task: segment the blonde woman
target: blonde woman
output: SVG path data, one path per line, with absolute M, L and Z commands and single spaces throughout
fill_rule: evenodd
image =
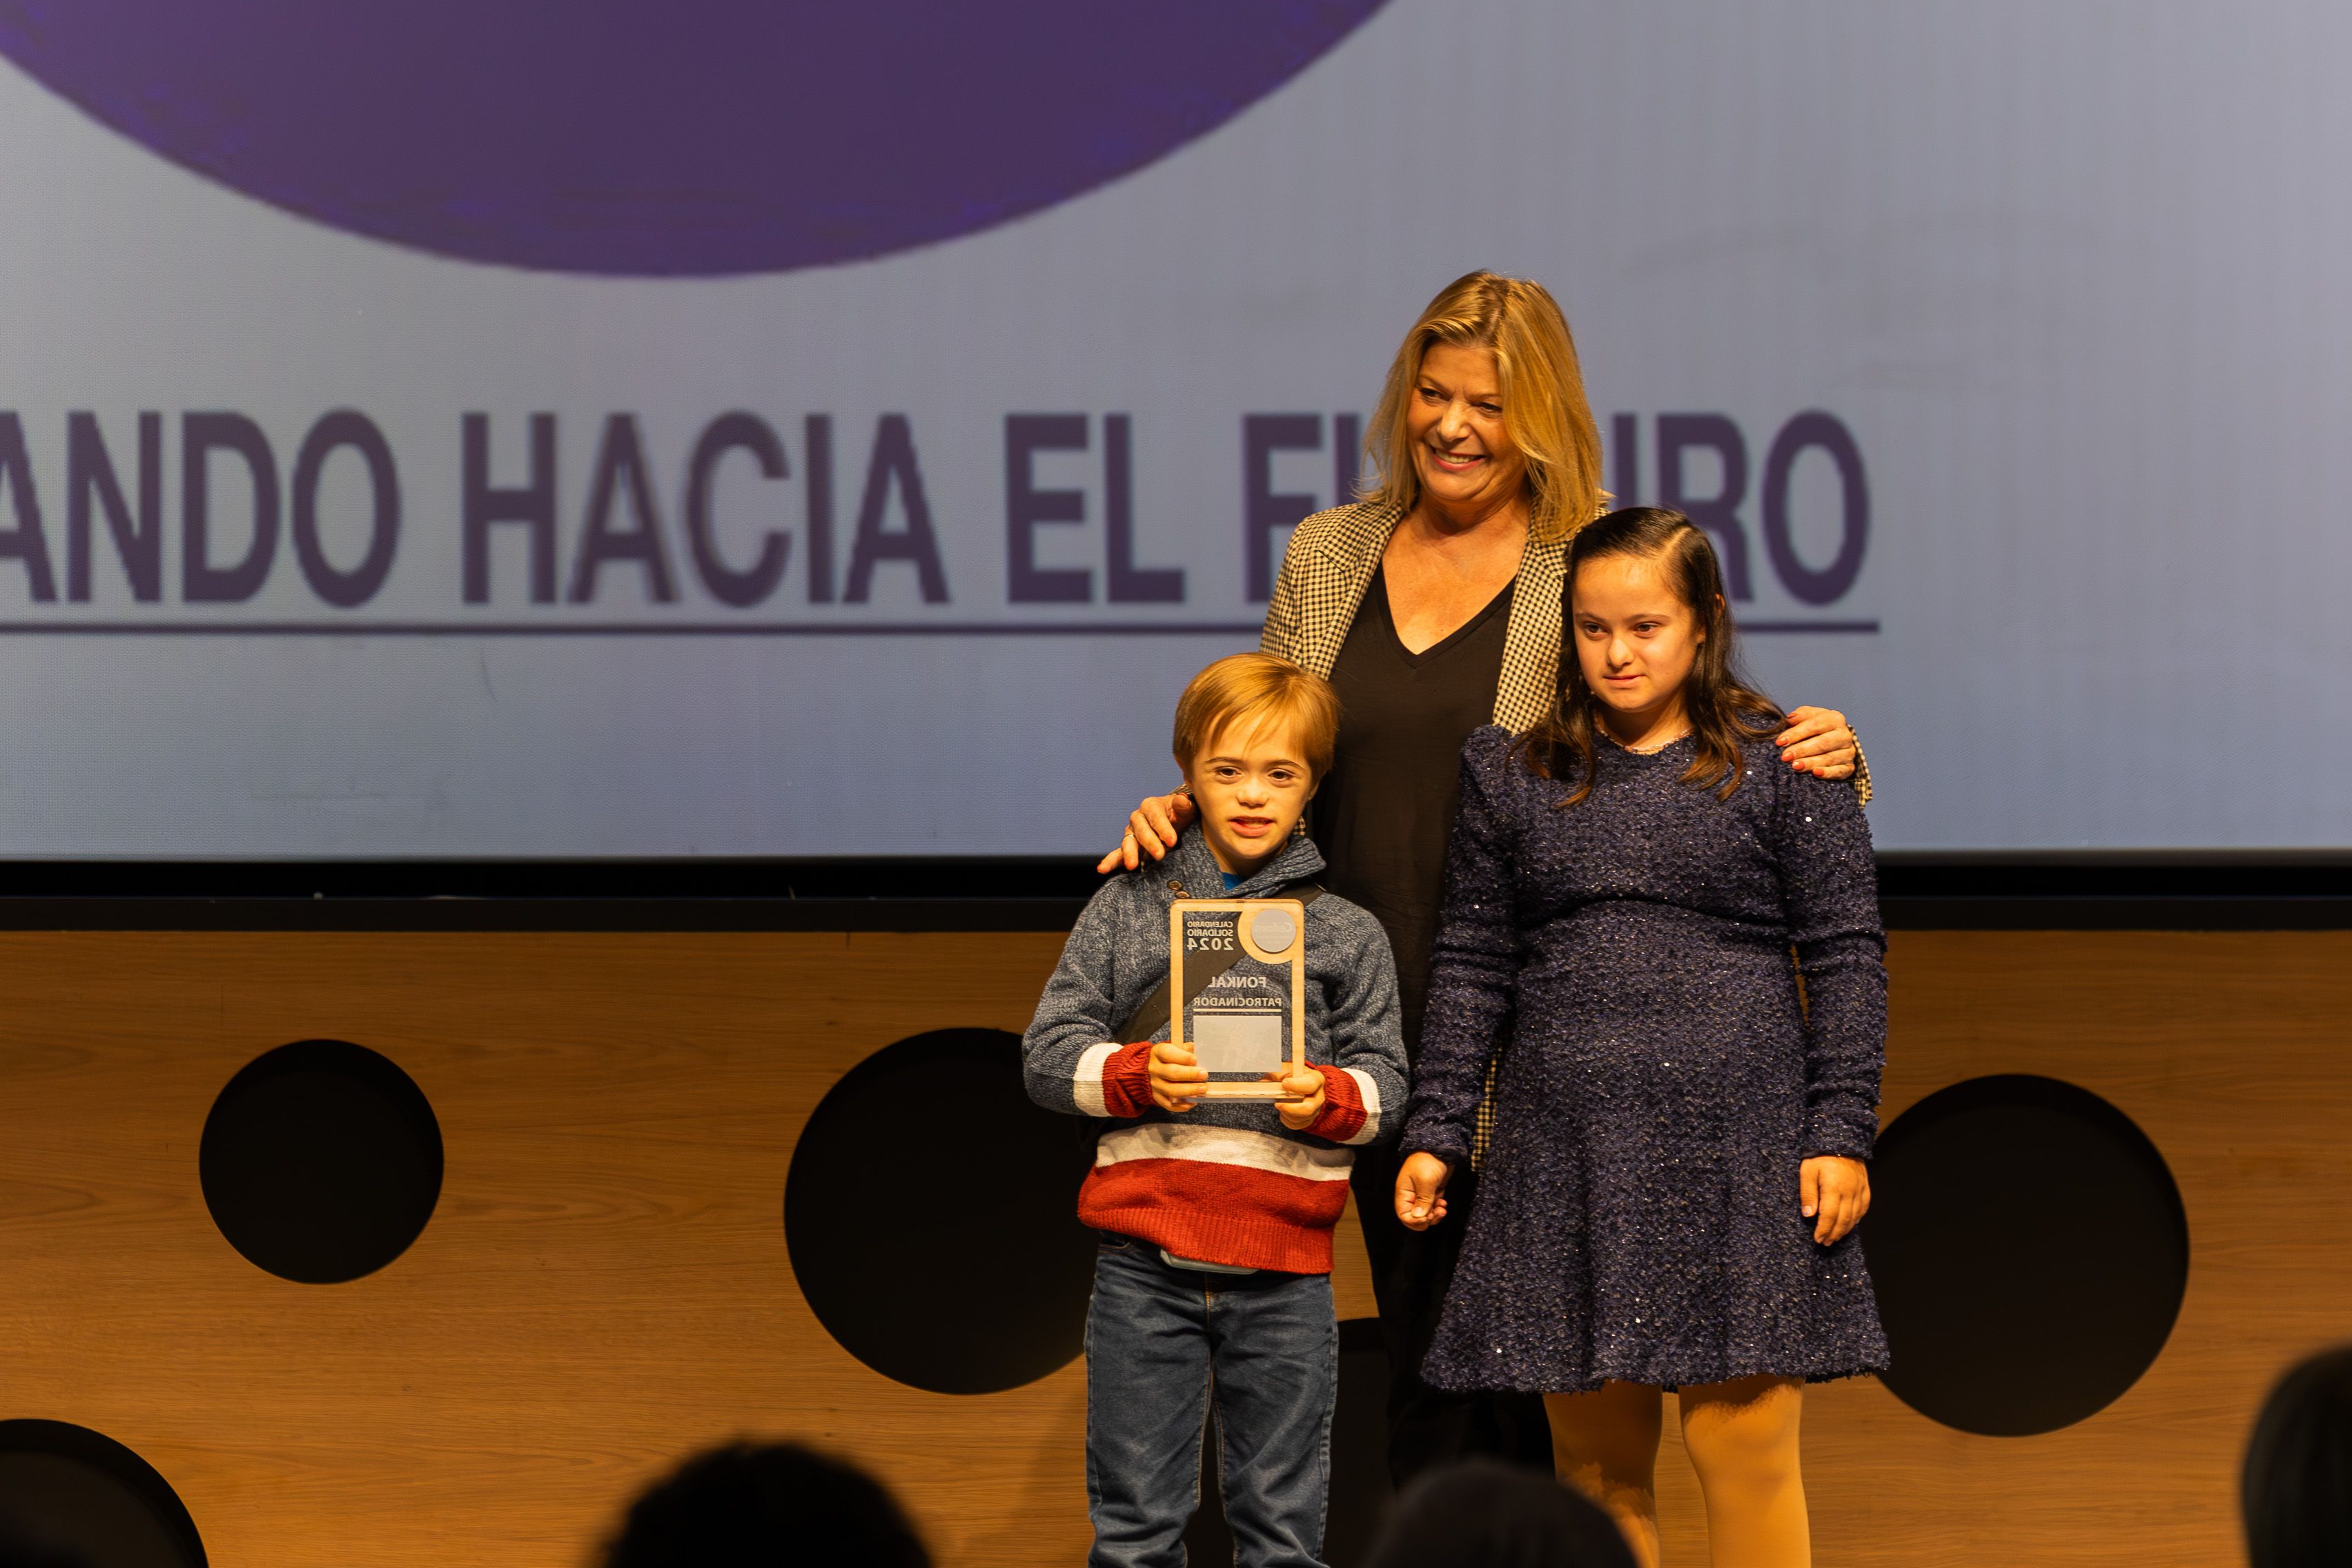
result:
M 1600 447 L 1569 325 L 1541 285 L 1479 270 L 1448 284 L 1419 316 L 1396 353 L 1366 442 L 1379 481 L 1363 500 L 1310 516 L 1294 531 L 1266 615 L 1261 647 L 1332 681 L 1343 706 L 1335 764 L 1314 803 L 1310 831 L 1328 860 L 1325 886 L 1374 913 L 1388 932 L 1396 957 L 1407 1051 L 1417 1054 L 1448 840 L 1457 805 L 1461 748 L 1473 731 L 1490 723 L 1525 732 L 1552 714 L 1559 688 L 1561 587 L 1569 538 L 1601 507 Z M 1399 1484 L 1432 1463 L 1483 1452 L 1545 1463 L 1551 1450 L 1546 1413 L 1533 1395 L 1441 1394 L 1415 1375 L 1433 1336 L 1464 1226 L 1413 1234 L 1394 1218 L 1392 1158 L 1359 1159 L 1354 1180 L 1391 1366 L 1390 1467 Z M 1777 742 L 1789 767 L 1826 779 L 1851 779 L 1867 800 L 1867 773 L 1843 713 L 1797 707 Z M 1103 871 L 1165 856 L 1193 813 L 1181 793 L 1144 800 Z M 1475 1172 L 1464 1168 L 1452 1177 L 1447 1201 L 1458 1218 L 1475 1203 Z

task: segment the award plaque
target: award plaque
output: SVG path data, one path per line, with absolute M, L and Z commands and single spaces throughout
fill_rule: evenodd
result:
M 1292 1098 L 1266 1075 L 1301 1076 L 1307 1070 L 1305 1010 L 1305 906 L 1297 900 L 1180 900 L 1171 909 L 1171 1040 L 1192 1049 L 1198 1065 L 1210 1074 L 1205 1097 L 1213 1099 L 1286 1100 Z

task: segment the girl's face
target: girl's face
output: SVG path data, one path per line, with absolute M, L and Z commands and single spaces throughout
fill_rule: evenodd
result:
M 1526 482 L 1527 462 L 1505 429 L 1499 373 L 1493 352 L 1484 347 L 1440 343 L 1427 350 L 1407 411 L 1406 425 L 1412 460 L 1425 494 L 1447 511 L 1485 513 L 1520 498 Z
M 1706 637 L 1696 616 L 1674 589 L 1660 559 L 1612 554 L 1580 565 L 1571 593 L 1571 635 L 1584 681 L 1621 720 L 1636 723 L 1680 719 L 1683 690 Z

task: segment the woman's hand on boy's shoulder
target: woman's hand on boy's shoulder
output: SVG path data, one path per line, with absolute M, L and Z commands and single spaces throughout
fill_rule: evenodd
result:
M 1181 790 L 1168 795 L 1145 798 L 1132 814 L 1119 847 L 1102 858 L 1097 868 L 1098 873 L 1137 869 L 1147 853 L 1152 860 L 1161 859 L 1177 844 L 1181 828 L 1192 820 L 1197 810 L 1189 794 Z
M 1163 1110 L 1179 1114 L 1194 1110 L 1207 1087 L 1209 1074 L 1197 1066 L 1197 1059 L 1191 1047 L 1163 1040 L 1153 1045 L 1148 1062 L 1147 1076 L 1152 1099 Z

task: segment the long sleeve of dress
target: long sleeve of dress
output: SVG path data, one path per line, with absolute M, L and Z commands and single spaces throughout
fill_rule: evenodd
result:
M 1490 727 L 1474 733 L 1464 751 L 1461 800 L 1449 847 L 1440 921 L 1434 945 L 1423 1040 L 1402 1146 L 1407 1152 L 1426 1151 L 1454 1165 L 1468 1160 L 1487 1071 L 1513 1012 L 1522 947 L 1517 917 L 1507 806 L 1497 804 L 1491 791 L 1508 774 L 1502 763 L 1511 741 L 1507 731 Z
M 1789 930 L 1806 989 L 1806 1123 L 1803 1152 L 1869 1160 L 1874 1144 L 1885 1027 L 1885 940 L 1880 919 L 1870 833 L 1853 787 L 1791 773 L 1783 779 L 1773 821 L 1773 849 L 1780 872 Z

